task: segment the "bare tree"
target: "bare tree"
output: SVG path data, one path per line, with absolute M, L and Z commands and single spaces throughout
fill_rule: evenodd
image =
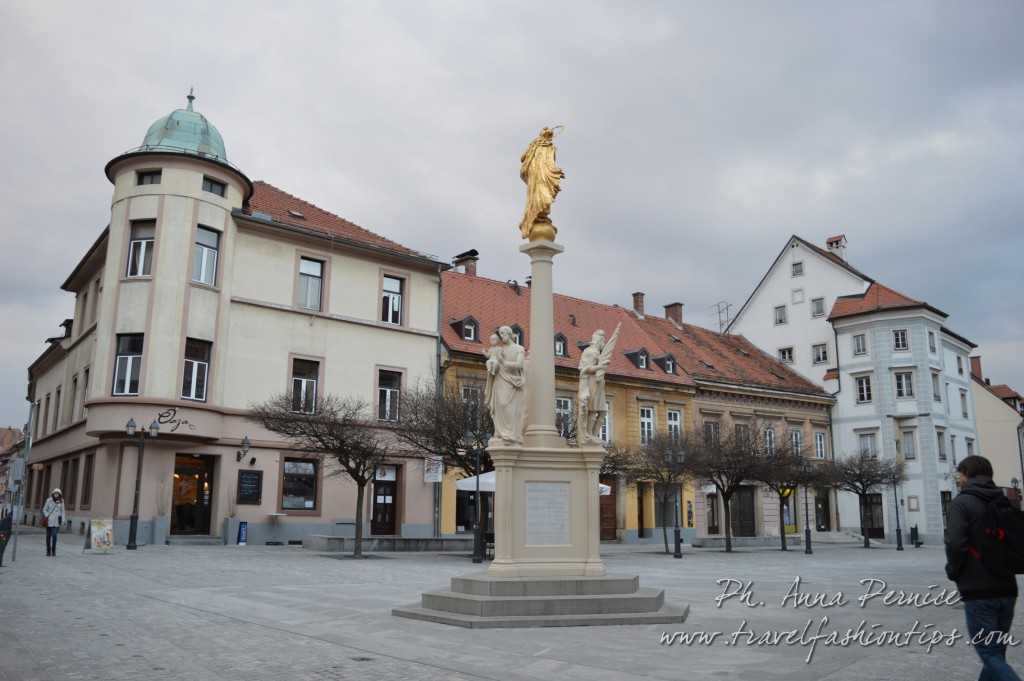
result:
M 695 478 L 709 481 L 714 484 L 723 501 L 725 533 L 725 552 L 732 552 L 731 499 L 743 484 L 755 481 L 755 474 L 760 463 L 758 448 L 758 438 L 752 431 L 750 424 L 740 423 L 723 434 L 717 424 L 700 435 L 689 434 L 686 439 L 685 447 L 689 454 L 689 467 Z
M 865 525 L 867 495 L 875 493 L 887 485 L 903 481 L 906 477 L 904 462 L 894 459 L 881 459 L 869 452 L 863 450 L 861 453 L 838 460 L 830 464 L 827 470 L 831 483 L 839 489 L 858 495 L 860 514 L 860 525 L 863 538 L 863 548 L 871 548 Z
M 688 461 L 683 439 L 664 433 L 659 433 L 642 445 L 628 457 L 625 463 L 626 477 L 631 480 L 651 482 L 656 502 L 664 510 L 689 477 Z M 665 554 L 670 553 L 667 527 L 667 523 L 662 521 Z
M 802 452 L 795 451 L 787 442 L 771 448 L 764 448 L 763 455 L 752 477 L 776 494 L 779 507 L 778 520 L 779 524 L 781 551 L 788 550 L 783 509 L 788 498 L 797 494 L 797 490 L 806 478 L 805 468 L 806 460 Z
M 329 395 L 318 397 L 307 411 L 296 410 L 291 394 L 281 394 L 253 406 L 250 418 L 285 439 L 297 450 L 318 455 L 325 463 L 333 466 L 332 474 L 348 476 L 357 486 L 353 557 L 362 557 L 363 513 L 366 486 L 375 476 L 378 468 L 385 459 L 395 454 L 381 428 L 368 417 L 369 411 L 367 403 L 353 398 L 343 398 Z
M 486 450 L 489 440 L 493 433 L 493 424 L 476 391 L 469 393 L 465 398 L 455 386 L 426 383 L 403 393 L 400 419 L 395 430 L 395 436 L 412 450 L 426 456 L 442 458 L 448 466 L 454 466 L 461 469 L 468 475 L 475 475 L 493 468 Z M 476 451 L 480 451 L 481 471 L 476 468 Z

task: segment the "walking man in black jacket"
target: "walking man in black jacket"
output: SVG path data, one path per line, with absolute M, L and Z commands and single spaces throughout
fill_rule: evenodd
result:
M 959 493 L 950 505 L 946 533 L 947 576 L 956 583 L 965 605 L 967 630 L 983 665 L 978 681 L 1021 681 L 1019 675 L 1005 662 L 1006 643 L 1002 636 L 1010 632 L 1018 590 L 1015 575 L 997 575 L 988 570 L 982 562 L 978 549 L 988 502 L 1004 493 L 992 481 L 993 470 L 989 461 L 982 456 L 968 456 L 957 465 Z

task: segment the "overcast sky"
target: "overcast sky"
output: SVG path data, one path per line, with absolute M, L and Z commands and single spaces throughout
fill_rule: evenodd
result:
M 543 125 L 565 125 L 558 142 L 559 162 L 568 174 L 552 214 L 567 252 L 557 260 L 556 287 L 560 292 L 628 306 L 632 290 L 646 291 L 648 310 L 681 299 L 689 321 L 714 327 L 713 302 L 728 300 L 738 309 L 791 233 L 820 244 L 831 233 L 846 232 L 850 262 L 879 281 L 949 312 L 949 327 L 978 343 L 988 376 L 1024 391 L 1024 39 L 1024 5 L 1018 2 L 776 3 L 508 2 L 418 3 L 88 3 L 12 2 L 0 3 L 0 147 L 2 151 L 0 285 L 0 425 L 25 423 L 25 370 L 74 303 L 58 286 L 108 222 L 111 187 L 102 172 L 107 160 L 140 143 L 150 123 L 184 104 L 189 85 L 196 86 L 196 107 L 222 131 L 229 158 L 254 179 L 263 179 L 397 241 L 445 259 L 472 247 L 481 251 L 480 274 L 523 280 L 529 263 L 517 250 L 524 190 L 518 174 L 520 152 Z

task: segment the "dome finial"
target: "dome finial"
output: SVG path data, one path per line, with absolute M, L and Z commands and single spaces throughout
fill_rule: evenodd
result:
M 187 98 L 188 101 L 187 108 L 188 111 L 193 111 L 193 102 L 195 97 L 193 93 L 194 88 L 190 87 L 189 95 L 188 93 Z

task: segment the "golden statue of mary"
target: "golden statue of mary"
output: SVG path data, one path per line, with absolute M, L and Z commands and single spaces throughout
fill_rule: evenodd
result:
M 566 175 L 556 164 L 556 149 L 553 143 L 554 129 L 545 127 L 531 143 L 521 157 L 520 177 L 527 184 L 527 198 L 525 210 L 520 226 L 522 237 L 531 241 L 540 240 L 554 240 L 557 230 L 550 220 L 549 213 L 553 202 L 560 190 L 560 182 Z

